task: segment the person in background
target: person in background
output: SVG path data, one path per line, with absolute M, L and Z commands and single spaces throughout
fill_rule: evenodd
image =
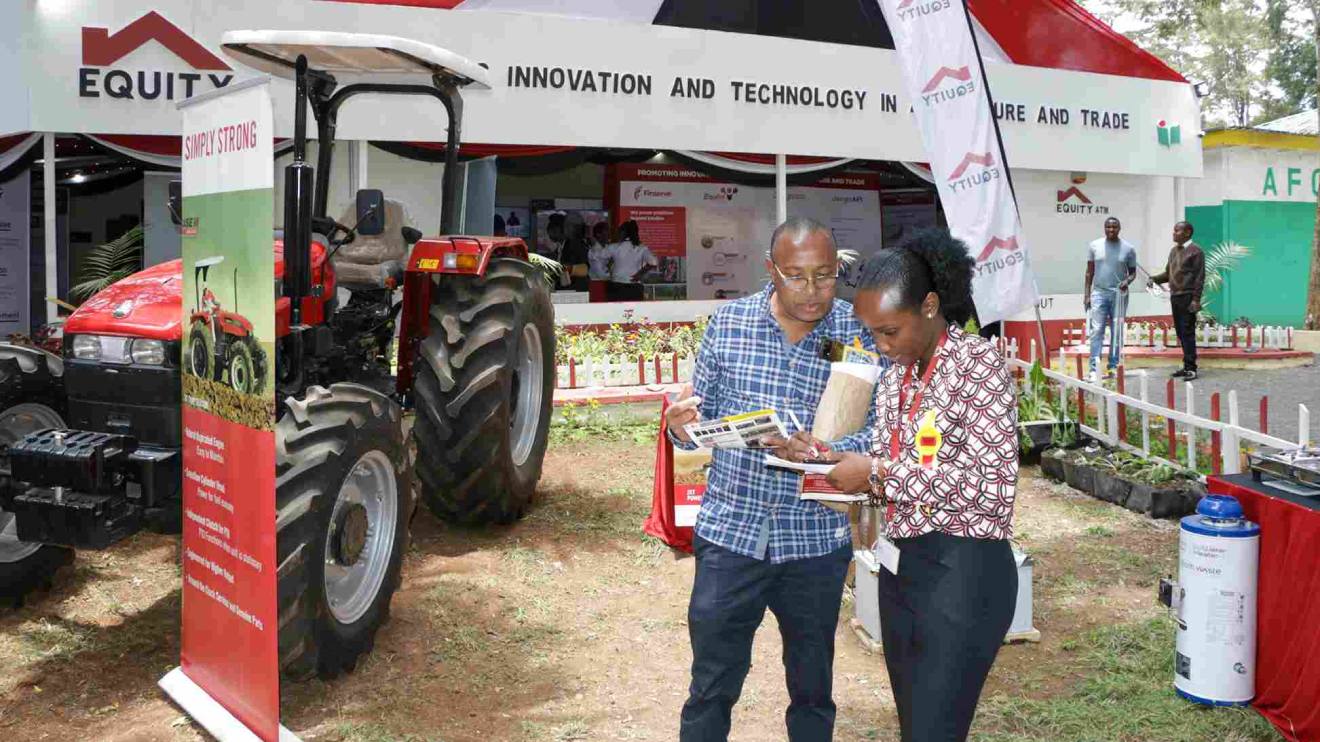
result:
M 566 240 L 566 229 L 565 214 L 558 212 L 550 214 L 547 219 L 545 231 L 546 235 L 546 242 L 537 241 L 536 252 L 541 255 L 556 261 L 560 261 Z
M 1126 316 L 1127 289 L 1136 274 L 1137 260 L 1134 246 L 1120 238 L 1121 226 L 1120 220 L 1111 216 L 1104 223 L 1104 238 L 1095 240 L 1088 246 L 1088 259 L 1085 277 L 1084 306 L 1088 314 L 1090 351 L 1089 374 L 1093 381 L 1099 380 L 1098 360 L 1103 347 L 1106 328 L 1110 330 L 1110 347 L 1106 376 L 1112 375 L 1118 366 L 1123 343 L 1122 328 L 1115 325 L 1116 316 Z
M 1188 221 L 1179 221 L 1173 228 L 1173 243 L 1164 272 L 1151 277 L 1150 283 L 1168 284 L 1170 295 L 1173 322 L 1183 353 L 1183 368 L 1171 374 L 1175 378 L 1192 380 L 1197 378 L 1196 317 L 1200 311 L 1205 279 L 1205 257 L 1201 248 L 1191 240 L 1195 229 Z
M 592 239 L 588 249 L 589 278 L 594 281 L 608 281 L 610 277 L 610 264 L 611 260 L 609 234 L 609 226 L 607 221 L 599 221 L 592 227 Z
M 548 216 L 545 230 L 547 242 L 538 242 L 537 251 L 542 256 L 564 264 L 565 251 L 568 244 L 565 213 L 555 211 Z M 565 269 L 559 277 L 556 289 L 561 289 L 569 287 L 571 278 L 566 264 Z
M 611 267 L 610 301 L 641 301 L 644 297 L 644 290 L 641 281 L 642 277 L 659 266 L 659 261 L 649 248 L 641 242 L 637 221 L 629 220 L 620 225 L 620 241 L 610 247 Z
M 715 449 L 693 539 L 696 566 L 687 619 L 693 655 L 689 696 L 681 711 L 680 742 L 717 742 L 728 739 L 732 713 L 751 665 L 753 639 L 768 609 L 775 614 L 783 640 L 783 663 L 790 702 L 785 717 L 790 742 L 815 742 L 831 739 L 837 709 L 832 697 L 834 645 L 844 579 L 852 553 L 848 516 L 814 501 L 800 500 L 798 474 L 765 467 L 763 449 Z M 756 294 L 727 303 L 713 314 L 698 351 L 692 383 L 664 413 L 669 439 L 681 449 L 696 449 L 683 427 L 691 423 L 767 408 L 794 414 L 809 431 L 832 368 L 822 353 L 829 341 L 875 348 L 847 302 L 834 298 L 840 269 L 836 246 L 828 230 L 817 222 L 795 217 L 775 229 L 766 263 L 772 284 Z M 768 441 L 780 456 L 800 462 L 819 451 L 866 451 L 874 409 L 862 432 L 825 445 L 802 431 L 789 440 Z
M 493 236 L 500 237 L 507 236 L 506 224 L 504 219 L 499 214 L 495 214 L 493 222 Z
M 561 283 L 561 287 L 576 291 L 588 291 L 589 255 L 586 223 L 578 221 L 573 225 L 571 233 L 565 243 L 560 260 L 565 269 L 565 274 Z
M 1017 392 L 1004 360 L 991 342 L 961 330 L 973 311 L 971 288 L 975 263 L 963 244 L 941 228 L 915 232 L 896 248 L 883 250 L 868 260 L 859 271 L 854 310 L 874 338 L 876 348 L 896 365 L 880 381 L 873 441 L 869 454 L 844 453 L 827 478 L 844 492 L 871 492 L 885 521 L 876 551 L 883 565 L 878 572 L 878 597 L 884 656 L 904 742 L 953 742 L 967 739 L 984 682 L 1013 619 L 1017 592 L 1017 568 L 1010 544 L 1018 469 Z

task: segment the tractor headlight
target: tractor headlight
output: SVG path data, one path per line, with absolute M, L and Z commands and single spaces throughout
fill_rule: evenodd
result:
M 73 338 L 72 349 L 73 347 L 73 356 L 78 359 L 87 360 L 96 360 L 100 358 L 101 354 L 101 345 L 99 336 L 93 335 L 78 335 Z
M 160 340 L 139 338 L 132 341 L 130 347 L 130 354 L 133 362 L 138 364 L 159 366 L 164 364 L 166 355 L 164 342 Z
M 277 299 L 283 295 L 283 281 L 281 277 L 276 277 L 274 280 L 274 294 Z

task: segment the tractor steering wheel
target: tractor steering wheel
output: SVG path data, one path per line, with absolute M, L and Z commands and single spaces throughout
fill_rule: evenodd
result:
M 332 249 L 335 250 L 354 241 L 356 234 L 354 230 L 341 224 L 329 217 L 313 217 L 312 222 L 313 231 L 324 234 Z

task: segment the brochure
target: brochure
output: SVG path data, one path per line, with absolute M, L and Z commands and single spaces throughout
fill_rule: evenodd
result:
M 749 449 L 766 448 L 761 443 L 762 439 L 772 436 L 787 438 L 788 432 L 778 413 L 772 409 L 767 409 L 686 425 L 685 430 L 692 441 L 702 448 L 721 449 Z

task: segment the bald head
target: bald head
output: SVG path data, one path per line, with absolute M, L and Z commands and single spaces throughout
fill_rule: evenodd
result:
M 796 217 L 786 220 L 773 231 L 768 257 L 776 263 L 787 259 L 787 251 L 798 249 L 809 243 L 816 243 L 819 238 L 823 238 L 837 258 L 837 247 L 831 230 L 820 222 L 804 217 Z

